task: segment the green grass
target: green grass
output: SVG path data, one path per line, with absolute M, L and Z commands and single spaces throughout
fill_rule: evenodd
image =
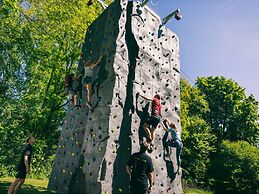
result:
M 26 180 L 19 193 L 20 194 L 54 194 L 54 192 L 48 191 L 47 190 L 48 180 L 42 180 L 30 179 L 26 179 Z M 0 178 L 0 193 L 3 194 L 7 193 L 8 188 L 10 185 L 14 180 L 14 178 Z
M 199 189 L 187 188 L 185 189 L 184 190 L 184 194 L 214 194 L 211 192 Z
M 47 190 L 48 180 L 42 180 L 30 179 L 26 179 L 26 180 L 19 193 L 20 194 L 54 194 L 54 192 L 48 191 Z M 6 194 L 9 186 L 14 180 L 14 178 L 0 178 L 0 194 Z M 214 194 L 211 192 L 199 189 L 187 188 L 185 189 L 184 190 L 184 194 Z

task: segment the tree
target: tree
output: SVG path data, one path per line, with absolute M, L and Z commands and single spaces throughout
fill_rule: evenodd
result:
M 213 162 L 214 163 L 213 167 L 213 172 L 215 180 L 214 186 L 216 193 L 243 194 L 257 194 L 259 186 L 259 179 L 258 175 L 259 169 L 259 151 L 257 147 L 252 146 L 247 142 L 243 141 L 231 142 L 224 140 L 221 145 L 219 150 L 220 150 L 217 156 Z
M 0 138 L 1 143 L 6 146 L 1 146 L 0 151 L 0 155 L 9 155 L 4 158 L 0 158 L 1 164 L 13 167 L 16 164 L 13 158 L 17 158 L 17 153 L 24 141 L 25 137 L 30 134 L 34 134 L 38 140 L 36 153 L 35 157 L 38 158 L 38 163 L 43 165 L 47 158 L 51 158 L 56 148 L 59 135 L 59 127 L 62 123 L 65 112 L 63 105 L 66 103 L 66 94 L 63 93 L 63 79 L 67 73 L 75 70 L 79 57 L 87 28 L 91 23 L 102 11 L 101 6 L 95 2 L 92 6 L 87 6 L 88 0 L 76 0 L 66 1 L 44 0 L 17 1 L 4 0 L 0 6 L 0 82 L 0 134 L 4 134 Z
M 214 144 L 216 137 L 211 131 L 209 126 L 203 118 L 203 116 L 208 110 L 208 104 L 204 98 L 204 96 L 197 88 L 193 87 L 185 80 L 181 79 L 181 112 L 182 134 L 182 139 L 184 143 L 183 156 L 184 179 L 189 183 L 194 183 L 200 185 L 205 185 L 207 171 L 210 163 L 210 153 L 215 151 L 215 147 Z
M 254 145 L 258 142 L 259 129 L 257 121 L 258 121 L 258 103 L 252 95 L 246 97 L 245 90 L 232 80 L 217 76 L 218 77 L 202 77 L 198 78 L 196 82 L 196 86 L 205 96 L 205 98 L 209 105 L 209 111 L 207 111 L 204 117 L 206 121 L 210 126 L 217 137 L 219 143 L 223 140 L 237 141 L 238 140 L 244 140 Z

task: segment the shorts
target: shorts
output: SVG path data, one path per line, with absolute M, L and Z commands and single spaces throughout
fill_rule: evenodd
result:
M 26 177 L 26 170 L 24 169 L 19 169 L 17 173 L 16 178 L 25 179 Z
M 153 128 L 156 128 L 158 125 L 160 121 L 160 116 L 150 116 L 146 121 L 146 122 L 148 125 L 152 125 Z
M 71 87 L 65 87 L 64 93 L 65 92 L 66 93 L 70 93 L 72 89 Z
M 92 78 L 88 76 L 85 76 L 82 80 L 82 84 L 85 85 L 89 83 L 92 83 Z
M 76 91 L 73 89 L 72 88 L 69 92 L 69 94 L 73 95 L 71 96 L 77 95 L 77 91 Z
M 169 140 L 164 143 L 164 146 L 167 147 L 167 146 L 174 147 L 177 149 L 182 149 L 183 148 L 183 144 L 180 140 L 176 139 L 172 139 L 174 140 Z

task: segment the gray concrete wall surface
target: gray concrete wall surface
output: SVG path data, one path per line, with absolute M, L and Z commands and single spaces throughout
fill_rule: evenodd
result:
M 55 160 L 48 187 L 62 194 L 129 194 L 129 179 L 125 167 L 131 154 L 139 150 L 139 143 L 145 136 L 143 125 L 150 112 L 151 104 L 142 98 L 136 98 L 137 92 L 151 98 L 157 93 L 161 95 L 162 111 L 163 119 L 167 118 L 175 123 L 180 130 L 180 85 L 179 40 L 175 33 L 164 27 L 158 27 L 161 23 L 160 19 L 156 14 L 146 7 L 140 7 L 137 2 L 129 2 L 125 0 L 116 0 L 107 8 L 101 16 L 97 18 L 89 28 L 86 34 L 85 42 L 82 49 L 83 56 L 79 64 L 78 70 L 84 72 L 83 61 L 91 60 L 95 61 L 102 55 L 101 63 L 94 70 L 93 84 L 94 92 L 92 96 L 92 101 L 94 108 L 94 112 L 89 112 L 87 107 L 83 106 L 77 110 L 70 105 L 63 125 Z M 173 193 L 182 194 L 181 175 L 175 173 L 177 168 L 175 154 L 175 148 L 172 148 L 171 160 L 165 160 L 162 142 L 164 132 L 160 124 L 157 129 L 154 151 L 149 155 L 152 159 L 154 167 L 154 184 L 151 194 Z M 82 105 L 86 100 L 86 95 L 84 89 Z

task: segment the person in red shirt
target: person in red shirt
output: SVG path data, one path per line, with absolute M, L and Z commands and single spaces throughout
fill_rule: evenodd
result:
M 147 142 L 151 143 L 150 144 L 150 148 L 149 151 L 152 151 L 152 149 L 154 145 L 155 135 L 155 131 L 157 127 L 160 122 L 161 117 L 161 109 L 162 107 L 160 101 L 161 96 L 157 94 L 152 98 L 154 99 L 150 99 L 144 96 L 137 93 L 137 97 L 140 96 L 146 100 L 150 101 L 152 102 L 151 107 L 151 115 L 146 121 L 143 126 L 147 134 Z M 150 128 L 151 125 L 151 130 Z

